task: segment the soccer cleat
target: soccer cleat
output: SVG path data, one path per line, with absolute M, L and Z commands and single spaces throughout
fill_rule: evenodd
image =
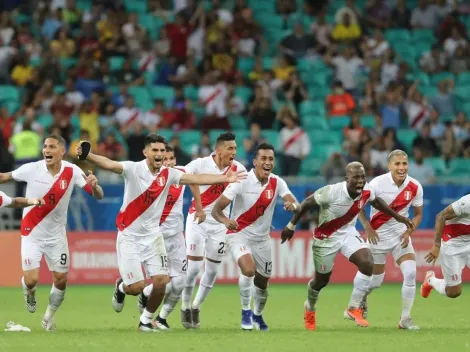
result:
M 36 310 L 36 300 L 35 295 L 34 293 L 30 293 L 28 290 L 24 290 L 24 294 L 25 304 L 27 309 L 30 313 L 34 313 Z
M 143 323 L 139 321 L 139 323 L 138 330 L 142 332 L 149 332 L 151 333 L 155 332 L 159 332 L 160 331 L 156 328 L 154 326 L 152 323 L 144 324 Z
M 433 289 L 433 286 L 429 283 L 429 279 L 435 276 L 435 273 L 432 271 L 428 271 L 426 274 L 425 278 L 421 286 L 420 292 L 422 297 L 425 298 L 429 297 Z
M 262 315 L 257 315 L 253 314 L 252 317 L 254 327 L 258 330 L 263 331 L 267 331 L 269 330 L 268 326 L 265 322 Z
M 124 281 L 120 278 L 116 281 L 115 285 L 115 289 L 114 294 L 112 300 L 112 304 L 115 311 L 119 313 L 123 310 L 124 304 L 125 294 L 119 291 L 119 285 Z
M 310 311 L 306 308 L 305 307 L 304 314 L 304 320 L 305 328 L 312 331 L 316 330 L 316 312 L 314 311 Z
M 242 330 L 244 330 L 251 331 L 253 328 L 252 311 L 250 310 L 242 310 L 241 326 Z
M 363 310 L 360 308 L 348 308 L 345 312 L 344 316 L 346 317 L 346 315 L 348 316 L 350 320 L 354 320 L 354 321 L 357 326 L 364 327 L 368 327 L 369 323 L 363 317 Z
M 185 329 L 189 329 L 193 328 L 192 318 L 191 309 L 187 309 L 185 310 L 181 310 L 181 321 L 182 325 Z
M 406 318 L 402 318 L 399 323 L 398 326 L 399 329 L 410 330 L 420 330 L 420 328 L 416 325 L 414 323 L 411 317 L 404 317 Z
M 138 296 L 137 305 L 138 309 L 141 314 L 142 314 L 144 309 L 146 306 L 148 298 L 142 293 Z
M 200 311 L 201 310 L 192 308 L 191 310 L 192 322 L 192 327 L 196 329 L 199 329 L 200 327 L 200 319 L 199 317 Z
M 153 326 L 159 330 L 165 331 L 166 330 L 171 330 L 170 326 L 169 325 L 166 320 L 167 319 L 164 319 L 159 316 L 157 316 L 153 323 Z
M 53 318 L 50 320 L 46 320 L 48 319 L 43 318 L 41 324 L 42 328 L 47 331 L 56 331 L 56 328 L 55 323 Z

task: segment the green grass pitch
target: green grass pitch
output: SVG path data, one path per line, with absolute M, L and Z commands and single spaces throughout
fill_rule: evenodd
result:
M 47 333 L 41 329 L 40 322 L 47 304 L 49 287 L 42 286 L 38 290 L 38 308 L 35 314 L 28 313 L 24 306 L 21 289 L 0 288 L 0 323 L 5 325 L 10 320 L 32 328 L 32 333 L 0 332 L 0 351 L 60 351 L 64 352 L 85 351 L 223 351 L 345 351 L 351 352 L 380 351 L 470 351 L 470 285 L 465 286 L 463 296 L 453 300 L 442 297 L 435 292 L 426 300 L 417 295 L 414 310 L 414 321 L 421 326 L 422 331 L 399 331 L 397 325 L 401 306 L 400 285 L 387 285 L 370 295 L 369 328 L 358 328 L 350 321 L 343 320 L 343 312 L 351 291 L 351 285 L 332 285 L 322 291 L 317 308 L 317 318 L 318 328 L 316 332 L 306 331 L 303 326 L 303 304 L 306 294 L 306 285 L 272 285 L 264 316 L 270 327 L 271 332 L 263 333 L 258 331 L 244 332 L 240 329 L 240 310 L 238 287 L 217 285 L 201 309 L 201 330 L 185 331 L 180 324 L 179 306 L 168 321 L 174 330 L 166 333 L 144 334 L 136 331 L 139 316 L 136 306 L 136 298 L 127 296 L 124 311 L 118 314 L 113 311 L 111 304 L 113 286 L 69 286 L 65 301 L 56 316 L 57 332 Z

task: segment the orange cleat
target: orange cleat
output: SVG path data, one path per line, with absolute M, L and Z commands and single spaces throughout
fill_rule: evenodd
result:
M 368 327 L 369 325 L 368 321 L 363 317 L 363 310 L 360 308 L 348 308 L 345 313 L 348 315 L 351 320 L 354 320 L 356 325 L 362 327 Z
M 435 276 L 435 273 L 432 271 L 428 271 L 426 274 L 425 278 L 421 286 L 420 292 L 422 297 L 425 298 L 429 297 L 433 289 L 433 287 L 429 282 L 429 280 L 430 278 Z
M 305 328 L 312 331 L 316 330 L 316 312 L 314 311 L 310 311 L 305 308 L 304 313 L 304 318 Z

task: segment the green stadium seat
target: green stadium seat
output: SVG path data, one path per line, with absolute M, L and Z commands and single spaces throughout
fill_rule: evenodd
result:
M 325 107 L 323 102 L 319 101 L 314 101 L 308 100 L 302 102 L 299 107 L 300 114 L 303 115 L 313 114 L 318 115 L 325 115 Z
M 303 160 L 301 164 L 300 173 L 299 171 L 299 176 L 309 177 L 314 176 L 319 176 L 321 172 L 321 167 L 323 166 L 324 160 L 316 158 L 309 157 L 309 158 Z
M 78 116 L 79 115 L 73 115 L 71 118 L 71 123 L 73 130 L 80 130 L 80 120 Z
M 109 62 L 110 70 L 112 71 L 116 71 L 121 69 L 124 63 L 125 59 L 124 57 L 119 56 L 109 57 Z
M 397 134 L 397 137 L 399 141 L 403 143 L 407 152 L 411 154 L 412 148 L 412 144 L 417 135 L 417 134 L 416 130 L 410 129 L 400 129 Z
M 328 129 L 328 124 L 326 120 L 323 116 L 308 115 L 305 115 L 301 116 L 301 124 L 304 129 L 309 130 L 319 130 L 323 131 Z
M 466 175 L 467 177 L 470 172 L 470 161 L 469 159 L 459 158 L 455 158 L 450 161 L 449 170 L 449 174 L 453 176 Z
M 392 43 L 395 42 L 410 42 L 411 40 L 411 36 L 409 31 L 405 29 L 391 29 L 386 31 L 385 36 L 388 42 Z
M 274 63 L 274 59 L 271 57 L 263 57 L 262 61 L 263 63 L 263 68 L 266 70 L 271 70 L 273 67 Z
M 247 127 L 247 123 L 246 118 L 240 115 L 230 115 L 229 117 L 229 121 L 232 128 L 236 130 L 246 129 Z
M 457 75 L 457 84 L 459 85 L 463 85 L 470 84 L 470 72 L 462 72 Z
M 169 100 L 173 98 L 174 96 L 174 89 L 173 87 L 163 86 L 154 86 L 150 88 L 151 94 L 150 94 L 152 99 Z
M 186 153 L 191 154 L 193 145 L 200 145 L 201 141 L 201 136 L 200 131 L 196 130 L 184 130 L 180 132 L 179 133 L 180 145 L 181 147 Z
M 266 139 L 268 143 L 272 144 L 275 148 L 277 148 L 279 143 L 279 132 L 275 130 L 262 130 L 261 135 Z
M 9 114 L 12 115 L 19 110 L 20 106 L 20 103 L 17 101 L 10 100 L 12 101 L 7 101 L 1 104 L 2 106 L 6 106 L 7 109 Z
M 184 89 L 184 94 L 185 98 L 189 99 L 193 101 L 197 101 L 199 98 L 198 96 L 199 88 L 194 86 L 185 86 Z
M 238 59 L 237 66 L 238 70 L 244 74 L 246 77 L 253 69 L 255 61 L 254 58 L 248 57 L 241 57 Z
M 30 58 L 29 63 L 32 64 L 30 65 L 34 67 L 38 67 L 40 66 L 42 62 L 42 58 L 40 57 L 33 57 L 35 58 Z
M 436 86 L 432 85 L 429 85 L 425 86 L 419 86 L 418 89 L 425 97 L 433 97 L 437 95 L 438 94 L 438 90 Z
M 170 129 L 160 129 L 156 132 L 160 135 L 164 137 L 167 141 L 167 142 L 170 141 L 174 134 L 174 131 Z
M 315 130 L 309 130 L 307 132 L 310 138 L 310 141 L 312 145 L 323 144 L 334 145 L 340 145 L 342 140 L 342 133 L 331 133 L 334 131 L 329 131 L 327 134 L 325 131 Z
M 243 86 L 239 86 L 235 88 L 235 96 L 239 97 L 245 104 L 247 104 L 252 94 L 252 92 L 251 88 Z
M 226 133 L 226 131 L 224 130 L 219 129 L 209 130 L 209 135 L 211 143 L 211 145 L 213 145 L 214 147 L 217 138 L 218 138 L 220 134 Z
M 345 126 L 349 125 L 350 121 L 350 117 L 348 116 L 333 116 L 329 118 L 328 123 L 330 128 L 334 130 L 342 130 Z
M 463 101 L 468 100 L 470 100 L 470 82 L 467 82 L 467 85 L 459 85 L 456 87 L 454 92 L 455 96 Z
M 139 100 L 139 101 L 146 100 L 151 100 L 151 97 L 149 92 L 147 88 L 142 86 L 130 86 L 128 90 L 130 95 L 134 96 L 134 97 L 136 101 Z
M 412 40 L 416 43 L 425 42 L 433 43 L 435 41 L 435 37 L 433 31 L 429 29 L 416 29 L 412 31 L 411 32 L 412 36 Z
M 424 72 L 423 72 L 419 71 L 421 72 L 408 73 L 406 77 L 407 79 L 414 80 L 419 80 L 421 85 L 430 85 L 430 79 L 429 75 Z
M 360 119 L 361 125 L 365 128 L 375 128 L 376 124 L 375 121 L 375 117 L 371 115 L 362 115 Z
M 147 10 L 147 1 L 145 0 L 125 0 L 124 3 L 124 5 L 127 11 L 130 12 L 145 13 Z
M 448 72 L 441 72 L 443 73 L 438 73 L 431 76 L 431 84 L 433 84 L 437 85 L 440 81 L 448 79 L 455 79 L 454 75 L 452 73 Z
M 41 115 L 36 118 L 36 122 L 38 123 L 46 130 L 53 124 L 54 120 L 53 116 L 48 114 L 46 115 Z
M 436 173 L 437 176 L 445 176 L 448 172 L 448 170 L 445 161 L 441 158 L 435 157 L 431 157 L 433 158 L 428 158 L 424 159 L 424 164 L 432 167 Z
M 470 116 L 470 102 L 466 102 L 462 104 L 462 110 L 465 112 L 467 116 Z
M 63 69 L 68 69 L 75 66 L 77 64 L 78 60 L 77 58 L 61 58 L 60 60 L 60 64 L 65 68 Z
M 15 101 L 19 101 L 20 99 L 20 93 L 19 89 L 14 86 L 6 85 L 0 85 L 0 101 L 6 101 L 10 100 Z

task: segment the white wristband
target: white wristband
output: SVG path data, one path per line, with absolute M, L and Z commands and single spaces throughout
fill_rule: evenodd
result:
M 285 226 L 288 228 L 288 229 L 294 231 L 296 226 L 297 225 L 295 225 L 290 222 Z

